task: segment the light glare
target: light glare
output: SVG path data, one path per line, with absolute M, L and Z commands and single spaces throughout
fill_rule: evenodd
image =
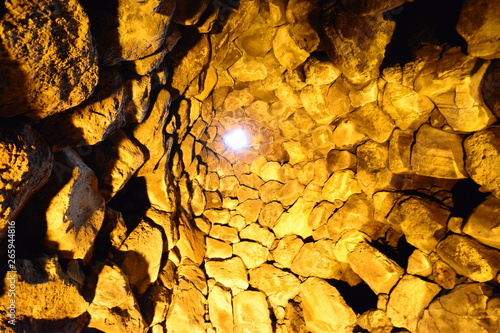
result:
M 231 148 L 231 149 L 236 150 L 247 148 L 249 145 L 249 139 L 247 135 L 243 129 L 239 128 L 234 130 L 233 130 L 225 134 L 224 139 L 225 144 Z

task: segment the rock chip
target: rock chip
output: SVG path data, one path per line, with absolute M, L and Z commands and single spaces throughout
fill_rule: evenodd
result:
M 395 125 L 402 130 L 413 129 L 417 128 L 427 120 L 435 106 L 429 98 L 399 83 L 394 82 L 390 82 L 386 84 L 383 94 L 382 108 L 394 121 Z
M 463 228 L 463 232 L 474 238 L 484 244 L 495 248 L 500 249 L 500 231 L 499 227 L 500 223 L 500 200 L 494 196 L 491 195 L 474 210 L 467 220 Z
M 410 275 L 405 275 L 399 282 L 391 292 L 387 308 L 387 314 L 394 326 L 407 328 L 411 333 L 416 331 L 418 321 L 422 315 L 424 310 L 430 303 L 436 295 L 440 292 L 441 288 L 436 284 L 424 281 L 420 278 Z
M 145 160 L 144 154 L 137 144 L 129 138 L 125 132 L 118 130 L 107 140 L 96 146 L 87 160 L 92 159 L 91 165 L 99 181 L 99 186 L 100 192 L 107 202 L 123 187 L 137 170 L 141 167 Z
M 353 310 L 347 305 L 342 296 L 335 287 L 331 286 L 325 281 L 316 277 L 311 277 L 300 285 L 300 295 L 302 299 L 302 305 L 306 326 L 308 330 L 315 333 L 328 332 L 332 332 L 345 333 L 352 332 L 356 322 L 356 316 Z
M 53 157 L 49 148 L 38 133 L 29 126 L 18 122 L 14 122 L 6 120 L 2 120 L 0 127 L 0 160 L 2 172 L 0 178 L 0 230 L 4 230 L 8 222 L 14 220 L 20 211 L 32 195 L 49 180 L 50 174 L 52 169 Z
M 165 325 L 169 327 L 169 331 L 184 333 L 201 333 L 206 332 L 204 320 L 206 300 L 202 293 L 191 283 L 182 279 L 181 279 L 174 290 L 170 307 L 167 315 Z
M 1 51 L 0 66 L 3 78 L 0 84 L 0 113 L 3 117 L 26 113 L 29 117 L 40 119 L 64 111 L 81 103 L 89 97 L 97 83 L 98 79 L 97 54 L 90 31 L 90 22 L 79 1 L 52 1 L 44 0 L 35 2 L 23 1 L 6 4 L 0 28 Z
M 415 143 L 412 148 L 411 153 L 411 166 L 413 171 L 420 175 L 438 178 L 457 179 L 468 177 L 464 165 L 463 147 L 462 146 L 463 136 L 438 129 L 426 124 L 419 129 L 416 135 Z
M 258 223 L 264 227 L 268 227 L 272 229 L 278 221 L 284 210 L 282 205 L 278 201 L 274 201 L 263 205 L 259 216 Z
M 304 70 L 306 78 L 306 83 L 313 85 L 321 85 L 330 84 L 334 82 L 339 77 L 341 73 L 339 69 L 335 67 L 331 61 L 322 61 L 316 58 L 310 57 L 304 64 Z
M 349 118 L 355 123 L 359 130 L 365 134 L 371 139 L 379 143 L 386 142 L 390 137 L 392 132 L 396 127 L 392 119 L 374 102 L 364 105 L 349 114 Z
M 289 300 L 294 298 L 299 292 L 300 280 L 292 274 L 279 269 L 269 264 L 264 264 L 250 271 L 250 285 L 255 288 L 259 289 L 265 293 L 272 307 L 275 308 L 279 306 L 286 307 Z
M 233 254 L 239 256 L 243 261 L 248 269 L 251 269 L 259 266 L 267 260 L 269 254 L 269 250 L 265 247 L 260 244 L 255 242 L 246 241 L 242 241 L 237 243 L 233 244 Z
M 292 70 L 302 64 L 309 56 L 309 52 L 305 49 L 304 50 L 305 45 L 301 45 L 293 38 L 290 26 L 288 25 L 284 25 L 279 27 L 274 37 L 273 42 L 273 51 L 280 64 L 284 67 Z
M 212 237 L 220 240 L 225 241 L 232 243 L 238 243 L 240 240 L 237 229 L 228 226 L 216 225 L 218 224 L 214 225 L 213 225 L 210 231 L 210 237 Z
M 356 165 L 357 161 L 356 159 L 356 155 L 346 150 L 332 150 L 328 153 L 327 158 L 328 171 L 333 173 L 339 170 L 348 169 L 353 169 Z
M 146 328 L 146 324 L 141 314 L 140 309 L 128 283 L 128 279 L 118 266 L 111 263 L 98 263 L 93 268 L 96 280 L 95 295 L 88 310 L 91 316 L 89 327 L 108 332 L 117 333 L 127 331 L 143 332 Z
M 333 5 L 323 13 L 323 25 L 326 36 L 327 49 L 328 55 L 334 65 L 338 67 L 351 83 L 360 86 L 364 86 L 379 76 L 379 68 L 385 54 L 385 47 L 390 41 L 395 27 L 395 23 L 384 19 L 381 14 L 372 16 L 361 16 L 346 12 L 338 12 Z
M 408 274 L 416 275 L 424 277 L 430 276 L 433 272 L 433 266 L 431 261 L 428 255 L 421 251 L 417 249 L 409 256 L 408 261 L 407 270 L 406 270 Z
M 366 234 L 373 239 L 378 239 L 387 229 L 386 225 L 374 219 L 374 209 L 372 203 L 365 194 L 355 194 L 350 197 L 343 206 L 328 219 L 328 231 L 329 235 L 332 240 L 337 240 L 344 231 L 352 229 L 358 230 Z
M 498 317 L 493 317 L 489 315 L 490 311 L 498 311 L 498 303 L 495 305 L 488 301 L 492 294 L 492 290 L 490 286 L 479 283 L 466 283 L 458 286 L 449 293 L 440 297 L 432 302 L 429 307 L 425 310 L 421 320 L 418 323 L 417 332 L 455 332 L 459 333 L 476 332 L 494 332 L 497 328 L 499 324 Z
M 380 309 L 372 309 L 365 312 L 357 318 L 357 322 L 360 327 L 370 332 L 383 333 L 389 333 L 393 330 L 393 326 L 386 312 Z
M 500 252 L 487 247 L 473 239 L 460 235 L 452 235 L 449 236 L 438 244 L 437 249 L 437 254 L 459 274 L 467 277 L 474 281 L 481 282 L 489 281 L 495 278 L 500 268 Z
M 83 259 L 90 254 L 97 234 L 101 227 L 104 217 L 104 200 L 97 190 L 97 179 L 92 171 L 73 150 L 66 149 L 55 155 L 53 171 L 49 182 L 43 189 L 43 201 L 49 203 L 45 213 L 47 224 L 47 230 L 45 238 L 45 245 L 49 248 L 57 251 L 62 258 Z
M 240 231 L 240 238 L 245 239 L 252 240 L 257 242 L 263 245 L 268 248 L 270 248 L 274 242 L 275 238 L 274 234 L 267 229 L 260 226 L 256 223 L 251 223 Z
M 243 291 L 236 295 L 233 299 L 234 326 L 233 331 L 235 333 L 272 333 L 271 321 L 268 307 L 265 295 L 258 291 Z
M 261 209 L 263 205 L 263 201 L 259 199 L 250 199 L 241 203 L 236 207 L 236 211 L 242 216 L 244 217 L 246 221 L 251 222 L 256 222 L 260 213 Z
M 240 257 L 232 257 L 232 258 L 220 261 L 209 261 L 205 262 L 205 267 L 206 273 L 210 278 L 214 278 L 217 282 L 226 287 L 231 289 L 234 295 L 243 290 L 247 289 L 249 285 L 247 273 L 245 265 L 243 261 Z
M 350 196 L 357 193 L 361 193 L 361 189 L 355 176 L 353 170 L 340 170 L 333 173 L 324 185 L 323 189 L 322 194 L 323 199 L 333 202 L 336 200 L 346 201 Z
M 306 243 L 300 250 L 293 261 L 291 267 L 291 271 L 299 275 L 306 277 L 314 276 L 326 279 L 339 279 L 342 273 L 341 263 L 339 262 L 334 254 L 335 243 L 330 240 L 324 239 L 313 243 Z
M 446 230 L 446 226 L 448 219 L 450 213 L 447 208 L 436 203 L 416 196 L 402 197 L 391 211 L 388 217 L 388 221 L 396 228 L 401 229 L 404 233 L 408 242 L 425 253 L 429 253 L 434 250 L 439 240 L 443 237 Z
M 481 186 L 481 191 L 486 192 L 491 192 L 498 198 L 500 198 L 500 177 L 498 173 L 490 171 L 500 169 L 500 129 L 496 128 L 492 128 L 490 129 L 477 132 L 465 139 L 464 143 L 464 147 L 466 155 L 466 163 L 465 168 L 473 180 Z
M 291 234 L 295 234 L 300 236 L 306 238 L 312 235 L 312 230 L 308 223 L 309 216 L 315 205 L 315 203 L 306 201 L 302 198 L 299 198 L 288 211 L 282 214 L 279 218 L 275 226 L 272 228 L 275 234 L 279 239 L 286 235 Z
M 220 287 L 216 285 L 210 291 L 208 297 L 208 311 L 210 316 L 210 320 L 214 327 L 222 332 L 233 333 L 233 312 L 231 296 L 230 292 L 226 291 Z
M 381 144 L 371 140 L 357 147 L 357 175 L 358 183 L 363 191 L 369 195 L 381 190 L 393 190 L 397 188 L 398 178 L 387 168 L 389 158 L 388 145 L 387 143 Z
M 290 268 L 294 259 L 298 254 L 300 250 L 304 244 L 303 240 L 295 235 L 291 234 L 286 236 L 279 240 L 276 246 L 272 251 L 273 258 L 276 262 L 278 267 Z
M 83 4 L 93 24 L 91 30 L 97 42 L 100 63 L 107 66 L 114 65 L 121 61 L 140 59 L 152 54 L 160 48 L 165 41 L 168 27 L 175 9 L 175 3 L 171 0 L 162 0 L 152 3 L 148 2 L 138 3 L 131 0 L 117 0 L 114 4 L 106 3 L 96 3 L 90 0 L 84 0 Z
M 232 247 L 231 245 L 219 240 L 208 237 L 206 237 L 206 257 L 210 259 L 215 258 L 219 258 L 224 259 L 232 257 L 233 252 Z
M 136 290 L 139 295 L 143 294 L 151 283 L 155 282 L 158 277 L 163 249 L 163 241 L 160 229 L 145 221 L 141 221 L 136 228 L 132 231 L 119 249 L 123 254 L 119 264 L 126 275 L 131 286 Z

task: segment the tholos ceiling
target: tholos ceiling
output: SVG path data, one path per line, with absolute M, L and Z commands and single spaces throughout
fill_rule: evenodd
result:
M 421 0 L 160 0 L 152 1 L 116 0 L 5 0 L 0 7 L 0 254 L 1 260 L 0 327 L 8 332 L 293 333 L 391 332 L 442 333 L 498 332 L 500 325 L 500 76 L 500 2 L 483 0 L 443 1 Z

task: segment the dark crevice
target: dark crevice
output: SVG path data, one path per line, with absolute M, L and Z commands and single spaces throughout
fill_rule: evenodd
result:
M 342 296 L 347 304 L 351 307 L 356 314 L 361 314 L 368 310 L 376 308 L 377 304 L 378 297 L 370 288 L 366 283 L 361 283 L 355 286 L 351 286 L 347 283 L 343 281 L 330 279 L 331 280 L 327 280 L 328 283 L 336 288 Z
M 405 4 L 388 12 L 384 13 L 385 18 L 396 22 L 396 27 L 391 41 L 386 48 L 386 54 L 382 64 L 381 69 L 393 66 L 397 64 L 403 65 L 415 59 L 415 54 L 423 45 L 428 44 L 455 46 L 460 46 L 465 54 L 466 52 L 466 43 L 462 36 L 461 37 L 455 29 L 464 0 L 415 0 L 414 2 Z
M 400 237 L 396 248 L 392 247 L 386 242 L 384 238 L 380 239 L 376 242 L 371 243 L 371 245 L 391 259 L 393 260 L 404 269 L 406 269 L 408 264 L 408 259 L 415 249 L 415 248 L 407 242 L 404 235 Z
M 127 226 L 128 231 L 133 230 L 139 223 L 141 219 L 140 216 L 144 216 L 146 212 L 151 206 L 147 193 L 145 179 L 142 177 L 132 177 L 127 183 L 109 202 L 108 205 L 111 209 L 122 213 Z
M 479 191 L 480 186 L 471 179 L 464 179 L 459 181 L 452 189 L 452 195 L 454 206 L 451 211 L 451 215 L 457 217 L 465 218 L 469 216 L 472 212 L 490 193 L 484 193 Z

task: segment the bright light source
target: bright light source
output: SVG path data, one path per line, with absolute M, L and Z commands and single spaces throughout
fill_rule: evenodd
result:
M 239 128 L 228 132 L 225 134 L 223 139 L 225 144 L 229 146 L 231 149 L 236 150 L 247 148 L 249 145 L 249 139 L 246 133 L 243 129 Z

